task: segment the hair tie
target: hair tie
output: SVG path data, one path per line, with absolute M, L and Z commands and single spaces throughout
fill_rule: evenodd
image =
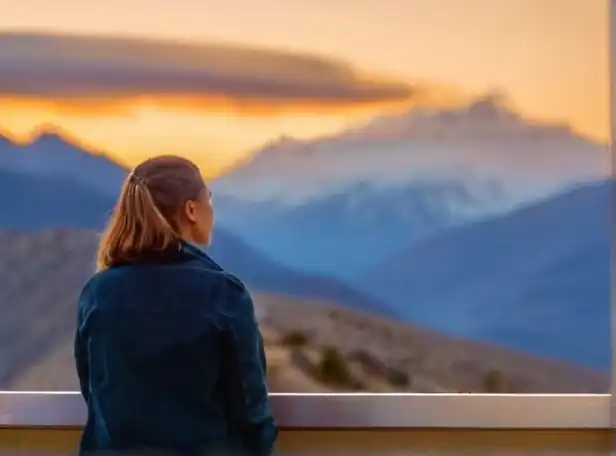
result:
M 128 177 L 130 181 L 132 181 L 137 184 L 145 186 L 145 181 L 139 176 L 133 171 L 130 172 L 129 177 Z

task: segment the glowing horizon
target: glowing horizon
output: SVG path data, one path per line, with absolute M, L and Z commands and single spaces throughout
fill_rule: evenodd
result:
M 210 177 L 270 140 L 283 135 L 306 139 L 332 134 L 382 114 L 421 105 L 446 105 L 453 100 L 495 91 L 504 93 L 523 117 L 534 120 L 567 124 L 582 135 L 604 143 L 609 139 L 608 6 L 604 0 L 593 0 L 581 11 L 576 0 L 521 0 L 497 5 L 487 0 L 401 0 L 394 15 L 375 0 L 364 0 L 361 8 L 349 10 L 345 0 L 292 8 L 278 0 L 268 0 L 248 17 L 237 0 L 205 9 L 181 0 L 173 8 L 183 21 L 165 21 L 169 5 L 146 5 L 144 0 L 135 0 L 128 5 L 111 0 L 95 12 L 79 9 L 76 0 L 59 0 L 64 9 L 38 0 L 25 0 L 0 18 L 0 39 L 7 40 L 0 50 L 0 128 L 23 141 L 42 125 L 54 125 L 82 143 L 104 151 L 129 166 L 151 154 L 182 153 L 199 162 Z M 40 40 L 30 47 L 22 36 Z M 50 44 L 50 30 L 57 41 Z

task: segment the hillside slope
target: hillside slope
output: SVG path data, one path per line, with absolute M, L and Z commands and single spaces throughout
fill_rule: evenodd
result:
M 251 286 L 265 339 L 270 365 L 270 386 L 272 391 L 313 392 L 364 390 L 375 392 L 400 391 L 433 392 L 531 392 L 546 393 L 607 392 L 607 376 L 573 366 L 552 362 L 487 345 L 450 337 L 367 312 L 337 305 L 333 302 L 306 300 L 265 292 Z M 77 387 L 72 358 L 72 339 L 74 331 L 77 293 L 91 272 L 93 253 L 93 233 L 85 231 L 58 230 L 34 234 L 0 232 L 0 243 L 4 248 L 0 263 L 0 310 L 5 317 L 0 322 L 3 349 L 0 353 L 0 389 L 37 390 L 71 390 Z
M 0 194 L 11 196 L 0 199 L 0 230 L 9 229 L 27 231 L 37 231 L 53 229 L 87 229 L 97 231 L 102 229 L 114 206 L 116 197 L 89 187 L 70 177 L 43 177 L 24 172 L 5 171 L 0 168 Z M 219 224 L 215 229 L 213 246 L 209 249 L 215 259 L 233 272 L 242 276 L 247 282 L 272 292 L 287 293 L 298 296 L 330 300 L 353 306 L 391 314 L 391 310 L 380 301 L 358 291 L 342 281 L 316 274 L 309 274 L 296 271 L 271 259 L 265 254 L 256 250 Z M 91 235 L 94 250 L 95 238 Z
M 542 355 L 607 369 L 610 364 L 610 270 L 612 185 L 609 181 L 584 186 L 501 217 L 448 230 L 425 241 L 402 250 L 356 278 L 357 285 L 396 305 L 399 310 L 414 321 L 456 334 L 507 345 Z
M 11 171 L 0 170 L 0 225 L 0 229 L 14 229 L 29 230 L 45 228 L 99 228 L 103 226 L 111 211 L 115 202 L 114 198 L 87 187 L 72 178 L 66 178 L 35 176 Z

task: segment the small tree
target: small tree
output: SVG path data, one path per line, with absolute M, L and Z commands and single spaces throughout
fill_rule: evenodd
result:
M 484 376 L 483 382 L 485 391 L 489 393 L 495 393 L 502 392 L 504 385 L 504 380 L 502 372 L 496 369 L 490 369 Z
M 301 331 L 295 330 L 297 331 L 291 331 L 287 333 L 282 337 L 281 342 L 284 345 L 292 347 L 301 347 L 306 345 L 309 341 L 308 335 Z
M 348 385 L 352 380 L 350 371 L 346 361 L 338 349 L 334 347 L 326 347 L 323 351 L 320 361 L 317 367 L 318 374 L 322 381 L 333 384 L 342 385 Z

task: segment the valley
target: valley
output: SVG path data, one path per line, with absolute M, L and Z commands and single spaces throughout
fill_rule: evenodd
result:
M 611 364 L 609 278 L 611 181 L 606 180 L 609 158 L 607 147 L 582 137 L 564 125 L 537 123 L 522 117 L 496 97 L 487 96 L 455 108 L 418 110 L 376 118 L 363 126 L 313 140 L 284 139 L 268 143 L 212 182 L 217 222 L 209 255 L 249 285 L 262 312 L 277 392 L 286 388 L 333 388 L 388 391 L 482 391 L 493 388 L 516 392 L 599 391 Z M 53 365 L 67 366 L 74 323 L 74 295 L 91 271 L 95 240 L 112 209 L 127 170 L 100 151 L 85 150 L 48 127 L 27 144 L 16 144 L 0 136 L 0 240 L 3 252 L 0 268 L 0 302 L 8 324 L 0 332 L 0 382 L 18 388 L 51 382 Z M 321 371 L 324 365 L 346 380 L 334 381 Z M 58 371 L 58 387 L 69 384 Z M 548 374 L 564 378 L 548 383 Z
M 450 336 L 380 315 L 331 302 L 306 299 L 265 292 L 249 284 L 266 345 L 270 391 L 275 392 L 316 392 L 339 391 L 408 392 L 596 393 L 608 390 L 608 376 L 593 370 L 540 358 L 487 344 Z M 74 367 L 73 352 L 77 295 L 90 274 L 97 235 L 89 231 L 63 230 L 27 234 L 16 232 L 0 232 L 0 245 L 5 246 L 0 263 L 0 299 L 2 314 L 8 316 L 0 324 L 3 350 L 0 355 L 0 389 L 62 391 L 78 390 Z

